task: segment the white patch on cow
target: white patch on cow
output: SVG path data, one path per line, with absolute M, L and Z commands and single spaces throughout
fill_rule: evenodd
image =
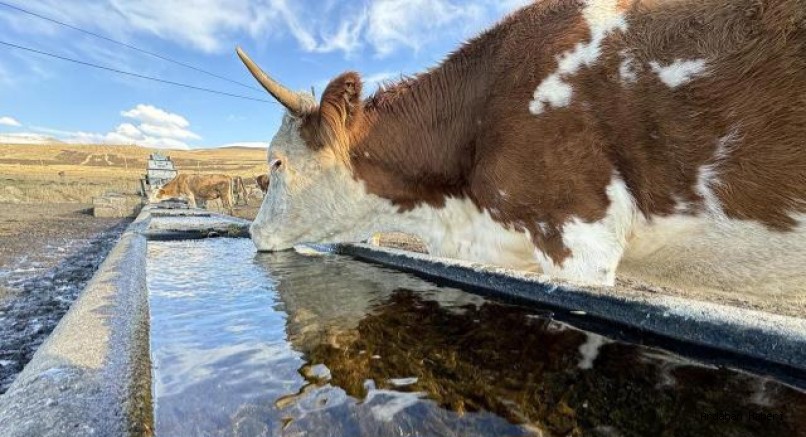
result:
M 508 193 L 506 191 L 502 190 L 498 190 L 499 194 L 502 198 L 506 198 L 508 197 Z
M 541 114 L 548 105 L 556 108 L 568 106 L 571 101 L 573 93 L 573 89 L 568 83 L 564 82 L 559 74 L 555 73 L 547 78 L 539 85 L 534 94 L 534 98 L 530 103 L 529 109 L 532 114 L 537 115 Z
M 737 143 L 738 137 L 738 131 L 735 129 L 728 134 L 718 140 L 715 152 L 711 159 L 704 165 L 700 167 L 696 187 L 696 191 L 703 199 L 705 210 L 712 217 L 716 219 L 724 219 L 726 218 L 718 195 L 714 192 L 714 187 L 721 185 L 719 178 L 719 166 L 728 158 L 730 153 Z
M 430 253 L 439 256 L 468 260 L 523 270 L 530 270 L 534 268 L 534 262 L 530 255 L 533 249 L 533 244 L 527 232 L 508 229 L 494 220 L 488 211 L 481 211 L 469 200 L 452 198 L 447 200 L 444 208 L 437 209 L 427 206 L 422 206 L 407 214 L 404 220 L 414 227 L 408 231 L 422 237 Z
M 674 212 L 680 214 L 684 214 L 690 212 L 692 207 L 691 202 L 686 201 L 677 195 L 673 195 L 672 198 L 675 203 Z
M 654 61 L 649 64 L 653 71 L 659 76 L 660 80 L 670 88 L 675 88 L 689 82 L 699 75 L 704 74 L 707 65 L 706 61 L 702 59 L 694 60 L 685 60 L 677 59 L 671 65 L 661 66 L 658 62 Z
M 576 73 L 581 67 L 593 65 L 601 54 L 601 45 L 606 36 L 617 30 L 625 31 L 628 27 L 623 14 L 619 9 L 617 0 L 588 0 L 583 9 L 582 14 L 590 29 L 591 37 L 589 42 L 579 43 L 571 50 L 557 57 L 558 69 L 542 81 L 535 90 L 532 100 L 529 105 L 530 112 L 535 115 L 541 114 L 549 107 L 564 107 L 570 104 L 573 94 L 573 89 L 564 79 Z
M 619 67 L 619 76 L 623 85 L 627 85 L 635 83 L 638 79 L 638 75 L 635 69 L 634 64 L 634 59 L 627 49 L 620 52 L 622 60 Z
M 535 255 L 545 273 L 556 278 L 579 283 L 598 285 L 614 285 L 616 268 L 622 256 L 639 214 L 633 198 L 624 182 L 618 175 L 614 175 L 613 179 L 606 189 L 610 204 L 603 218 L 597 222 L 588 223 L 576 218 L 565 224 L 562 230 L 562 237 L 565 247 L 571 251 L 571 255 L 558 265 L 539 250 L 535 250 Z
M 579 346 L 579 351 L 581 355 L 581 358 L 578 364 L 578 368 L 585 370 L 592 369 L 595 361 L 598 356 L 600 348 L 610 341 L 606 338 L 597 334 L 586 333 L 587 338 L 585 342 Z

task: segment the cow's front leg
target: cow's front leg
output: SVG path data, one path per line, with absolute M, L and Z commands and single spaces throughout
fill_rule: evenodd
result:
M 626 242 L 622 235 L 594 223 L 566 226 L 563 233 L 563 243 L 571 253 L 560 261 L 556 261 L 538 249 L 534 250 L 536 257 L 544 272 L 555 279 L 587 285 L 595 285 L 614 286 L 617 267 L 624 253 Z
M 188 205 L 192 208 L 197 208 L 197 203 L 194 195 L 193 194 L 189 194 L 188 196 L 187 194 Z

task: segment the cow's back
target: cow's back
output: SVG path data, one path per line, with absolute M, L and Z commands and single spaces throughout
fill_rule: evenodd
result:
M 490 98 L 474 143 L 477 163 L 471 181 L 474 197 L 484 208 L 494 206 L 504 221 L 525 224 L 533 234 L 542 232 L 529 221 L 543 223 L 547 229 L 558 229 L 573 216 L 589 222 L 601 219 L 610 204 L 604 190 L 616 176 L 625 182 L 640 211 L 647 217 L 687 214 L 753 221 L 776 230 L 793 230 L 806 212 L 806 2 L 800 0 L 729 0 L 638 2 L 626 10 L 623 23 L 614 19 L 595 51 L 596 23 L 582 13 L 583 3 L 549 0 L 535 5 L 504 23 L 506 31 L 495 52 L 490 73 Z M 501 193 L 530 202 L 506 202 Z M 597 0 L 592 3 L 617 4 L 613 1 Z M 544 246 L 551 246 L 551 236 L 545 237 Z
M 189 175 L 183 174 L 179 174 L 160 188 L 164 195 L 169 197 L 174 196 L 179 196 L 187 194 L 186 189 L 187 182 Z
M 638 8 L 627 32 L 615 39 L 606 63 L 622 65 L 628 59 L 639 79 L 632 85 L 619 78 L 622 91 L 615 103 L 602 103 L 597 117 L 608 144 L 608 154 L 620 172 L 627 173 L 639 166 L 630 162 L 637 155 L 642 168 L 625 177 L 644 212 L 670 214 L 688 206 L 692 213 L 704 212 L 714 218 L 750 220 L 778 230 L 794 229 L 806 211 L 806 2 L 799 0 L 708 0 L 662 3 L 656 7 Z M 598 91 L 588 89 L 592 102 Z
M 198 175 L 193 177 L 189 182 L 191 190 L 198 196 L 204 199 L 209 200 L 217 199 L 223 197 L 232 190 L 232 178 L 226 175 L 214 174 L 212 175 Z

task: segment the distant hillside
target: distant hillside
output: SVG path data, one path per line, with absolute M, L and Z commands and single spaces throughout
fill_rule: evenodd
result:
M 22 134 L 15 134 L 0 134 L 0 146 L 7 144 L 47 144 L 62 143 L 60 140 L 44 135 L 24 133 Z
M 92 196 L 100 194 L 107 190 L 131 192 L 137 192 L 140 177 L 145 173 L 149 153 L 157 152 L 170 156 L 180 172 L 190 174 L 202 174 L 219 173 L 244 177 L 249 180 L 266 171 L 266 150 L 257 148 L 238 147 L 185 151 L 151 150 L 137 146 L 97 145 L 78 145 L 63 143 L 42 144 L 0 144 L 0 202 L 25 203 L 47 201 L 88 202 Z
M 0 174 L 15 174 L 21 171 L 28 173 L 33 172 L 70 171 L 83 173 L 92 172 L 100 174 L 112 171 L 117 175 L 121 175 L 120 170 L 127 176 L 129 172 L 138 174 L 144 171 L 149 154 L 157 152 L 172 157 L 180 171 L 189 171 L 203 173 L 221 172 L 247 176 L 265 166 L 266 153 L 265 149 L 244 147 L 240 146 L 214 149 L 185 150 L 152 150 L 137 146 L 107 145 L 77 145 L 57 142 L 46 144 L 0 144 Z

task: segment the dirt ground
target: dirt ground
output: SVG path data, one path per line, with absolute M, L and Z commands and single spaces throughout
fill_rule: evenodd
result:
M 90 205 L 76 204 L 0 204 L 0 393 L 3 393 L 53 329 L 97 269 L 129 222 L 129 219 L 98 219 L 91 215 Z

